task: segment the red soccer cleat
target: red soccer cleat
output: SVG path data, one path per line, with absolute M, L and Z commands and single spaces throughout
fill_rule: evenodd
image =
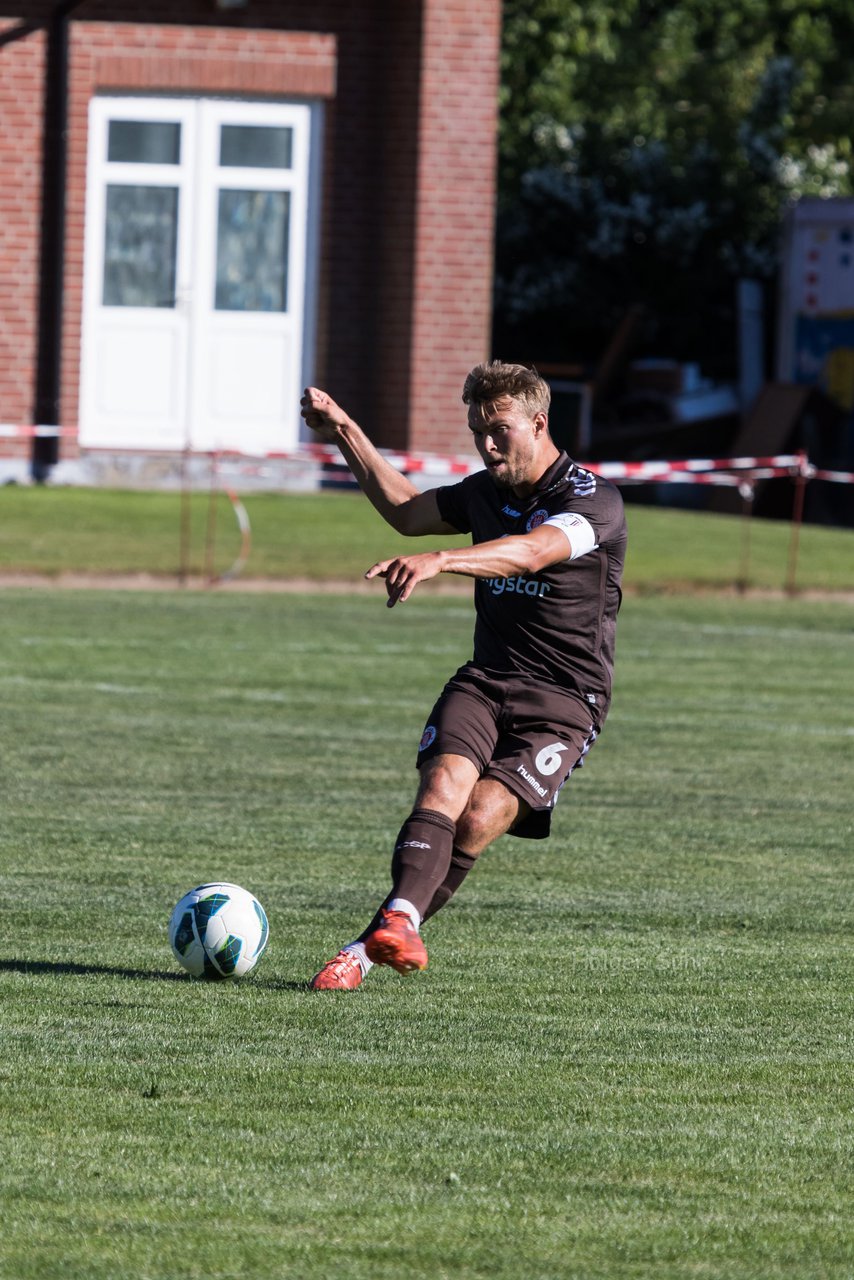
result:
M 317 990 L 352 990 L 360 985 L 364 975 L 357 955 L 353 951 L 342 950 L 331 960 L 324 965 L 311 981 L 310 988 Z
M 369 959 L 375 963 L 392 967 L 399 973 L 404 974 L 423 969 L 427 966 L 428 958 L 426 949 L 418 932 L 405 912 L 392 910 L 384 912 L 379 926 L 365 941 L 365 950 Z

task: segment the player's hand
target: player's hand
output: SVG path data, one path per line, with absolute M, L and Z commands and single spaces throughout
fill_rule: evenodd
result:
M 418 583 L 431 579 L 442 572 L 443 556 L 441 552 L 429 552 L 400 557 L 376 563 L 365 573 L 365 578 L 370 580 L 378 576 L 385 580 L 388 595 L 387 607 L 393 607 L 396 603 L 406 601 Z
M 348 414 L 326 393 L 318 388 L 307 387 L 301 398 L 301 416 L 312 431 L 324 442 L 334 443 L 340 434 L 342 428 L 351 422 Z

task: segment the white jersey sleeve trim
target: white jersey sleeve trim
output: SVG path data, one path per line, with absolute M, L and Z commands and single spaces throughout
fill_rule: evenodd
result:
M 585 517 L 574 512 L 563 512 L 551 516 L 543 523 L 559 528 L 565 535 L 571 547 L 570 559 L 573 560 L 596 549 L 598 545 L 593 527 Z

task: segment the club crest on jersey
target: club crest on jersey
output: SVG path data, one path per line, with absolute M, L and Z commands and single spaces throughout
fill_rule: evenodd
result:
M 437 735 L 437 731 L 435 726 L 429 724 L 424 731 L 419 746 L 419 752 L 429 748 L 435 740 Z
M 544 509 L 537 509 L 529 518 L 526 525 L 526 531 L 529 532 L 545 523 L 549 516 L 549 512 Z

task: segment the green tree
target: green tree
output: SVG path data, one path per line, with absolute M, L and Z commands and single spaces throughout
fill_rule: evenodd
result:
M 640 0 L 505 0 L 495 338 L 498 353 L 544 359 L 596 356 L 628 304 L 642 302 L 651 316 L 646 336 L 650 351 L 699 361 L 720 376 L 732 372 L 735 356 L 734 303 L 737 278 L 777 279 L 781 220 L 788 202 L 803 194 L 842 195 L 852 192 L 850 119 L 854 118 L 854 11 L 847 0 Z

